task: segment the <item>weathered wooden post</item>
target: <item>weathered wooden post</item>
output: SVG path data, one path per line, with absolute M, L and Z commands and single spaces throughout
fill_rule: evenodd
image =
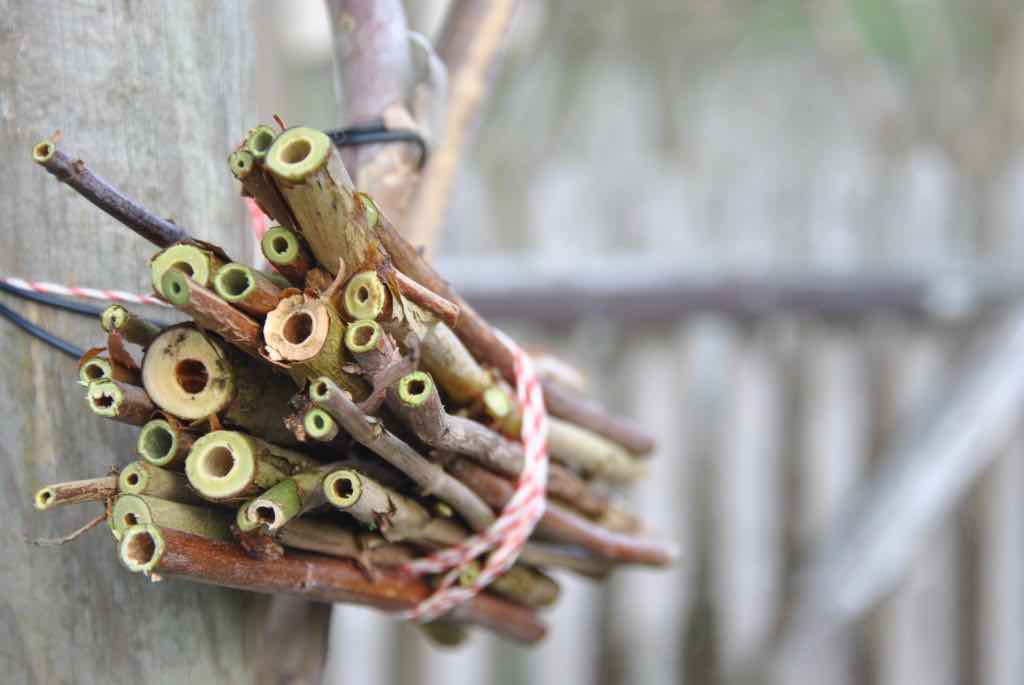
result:
M 0 189 L 5 225 L 0 234 L 0 270 L 4 275 L 131 290 L 147 289 L 145 264 L 153 249 L 38 168 L 31 160 L 31 145 L 58 128 L 94 169 L 157 211 L 240 254 L 249 255 L 241 230 L 243 217 L 235 183 L 216 151 L 227 154 L 235 136 L 246 127 L 243 92 L 250 74 L 247 3 L 237 0 L 215 3 L 120 3 L 5 0 L 0 8 L 0 142 Z M 22 537 L 54 536 L 71 530 L 99 511 L 97 507 L 39 514 L 31 506 L 32 491 L 48 481 L 96 475 L 131 458 L 135 436 L 126 426 L 98 420 L 86 409 L 74 362 L 5 325 L 0 336 L 0 462 L 2 507 L 6 515 L 0 558 L 0 668 L 4 682 L 252 682 L 258 664 L 258 633 L 268 601 L 255 595 L 182 583 L 156 584 L 119 568 L 112 546 L 103 544 L 104 530 L 93 531 L 73 549 L 31 547 Z M 98 322 L 4 298 L 4 302 L 61 336 L 79 341 L 102 340 Z

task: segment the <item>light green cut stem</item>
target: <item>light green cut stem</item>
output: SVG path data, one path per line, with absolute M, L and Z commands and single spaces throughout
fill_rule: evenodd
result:
M 336 466 L 324 466 L 299 473 L 278 483 L 240 508 L 237 517 L 237 523 L 244 532 L 264 525 L 269 533 L 274 533 L 300 515 L 325 503 L 322 485 L 324 478 Z
M 372 530 L 378 530 L 385 539 L 394 542 L 418 537 L 433 518 L 418 502 L 378 483 L 355 469 L 342 469 L 330 473 L 323 481 L 323 491 L 328 503 L 349 514 Z
M 43 511 L 62 505 L 96 501 L 104 501 L 117 494 L 117 476 L 108 476 L 104 477 L 51 484 L 42 488 L 35 493 L 33 502 L 37 510 Z
M 194 434 L 185 431 L 172 425 L 169 421 L 162 419 L 155 419 L 146 423 L 141 429 L 137 443 L 137 452 L 143 460 L 150 464 L 179 471 L 184 469 L 185 461 L 195 439 Z
M 270 125 L 262 124 L 251 129 L 245 141 L 244 145 L 245 149 L 257 160 L 262 160 L 267 154 L 278 134 L 276 130 Z
M 133 313 L 120 304 L 112 304 L 101 313 L 101 325 L 104 331 L 108 333 L 119 332 L 127 342 L 146 348 L 160 332 L 160 328 L 154 324 Z
M 143 524 L 153 524 L 210 538 L 227 540 L 231 539 L 229 512 L 204 506 L 190 505 L 144 495 L 121 494 L 115 501 L 110 515 L 109 524 L 115 539 L 122 539 L 124 532 L 134 525 Z
M 335 439 L 340 432 L 340 428 L 331 415 L 322 409 L 314 407 L 308 410 L 304 416 L 303 421 L 303 426 L 307 435 L 315 440 L 322 442 L 329 442 Z
M 215 501 L 231 501 L 252 496 L 269 488 L 299 471 L 316 467 L 318 462 L 303 454 L 277 446 L 246 434 L 234 431 L 214 431 L 203 436 L 196 441 L 186 461 L 186 475 L 191 486 L 204 498 Z
M 159 294 L 166 297 L 163 288 L 163 277 L 168 270 L 174 268 L 179 269 L 195 282 L 204 287 L 210 287 L 215 273 L 225 262 L 212 252 L 191 244 L 178 244 L 170 247 L 157 254 L 151 262 L 151 275 L 154 288 Z
M 116 381 L 106 380 L 90 384 L 87 391 L 87 398 L 90 408 L 97 415 L 133 425 L 140 426 L 150 419 L 156 412 L 156 408 L 145 391 L 141 388 Z
M 352 320 L 375 320 L 383 313 L 390 298 L 389 294 L 375 271 L 364 271 L 354 275 L 346 284 L 343 295 L 343 306 L 346 314 Z
M 293 231 L 283 226 L 276 226 L 271 228 L 265 233 L 261 242 L 261 249 L 268 262 L 291 283 L 300 288 L 304 286 L 307 272 L 315 265 L 312 256 L 302 244 L 297 234 Z
M 265 275 L 243 264 L 233 263 L 221 268 L 214 278 L 214 291 L 222 298 L 236 307 L 252 315 L 263 316 L 276 307 L 281 298 L 281 288 Z
M 128 465 L 121 471 L 118 482 L 119 491 L 126 494 L 147 495 L 163 499 L 186 503 L 193 503 L 201 500 L 188 486 L 187 480 L 182 474 L 167 470 L 143 461 L 137 461 Z

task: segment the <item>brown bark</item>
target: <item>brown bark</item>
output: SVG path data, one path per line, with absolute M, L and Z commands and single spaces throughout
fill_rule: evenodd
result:
M 198 284 L 178 269 L 171 269 L 164 277 L 164 290 L 172 304 L 192 318 L 199 327 L 213 332 L 251 356 L 260 359 L 260 349 L 262 342 L 261 327 L 259 323 L 220 298 L 216 293 Z
M 625 563 L 656 566 L 665 566 L 675 562 L 675 550 L 663 544 L 610 531 L 553 503 L 549 503 L 537 527 L 538 532 L 568 544 L 576 544 L 606 559 Z M 464 459 L 453 459 L 447 465 L 449 471 L 469 486 L 494 508 L 504 507 L 514 492 L 514 486 L 506 479 Z
M 95 501 L 104 501 L 117 495 L 117 476 L 112 476 L 51 484 L 40 489 L 34 496 L 34 504 L 37 509 L 44 510 L 63 505 Z
M 353 562 L 319 555 L 291 554 L 272 562 L 249 558 L 238 545 L 204 538 L 168 529 L 161 529 L 165 550 L 153 570 L 154 574 L 255 592 L 291 594 L 322 602 L 345 602 L 370 606 L 385 611 L 409 610 L 431 594 L 432 590 L 426 582 L 393 572 L 380 571 L 372 582 Z M 535 643 L 543 638 L 545 629 L 533 612 L 487 595 L 480 595 L 457 608 L 449 615 L 452 620 L 479 625 L 512 639 L 526 643 Z
M 91 171 L 81 159 L 73 158 L 57 149 L 56 143 L 47 139 L 33 147 L 33 159 L 61 182 L 66 184 L 99 208 L 156 246 L 165 247 L 191 239 L 190 233 L 171 222 L 156 216 Z

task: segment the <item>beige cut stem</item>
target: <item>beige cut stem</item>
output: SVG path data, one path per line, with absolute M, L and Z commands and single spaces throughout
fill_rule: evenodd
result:
M 37 510 L 43 511 L 63 505 L 97 501 L 103 502 L 117 494 L 117 476 L 112 476 L 105 477 L 56 483 L 45 486 L 36 492 L 33 501 L 34 505 Z

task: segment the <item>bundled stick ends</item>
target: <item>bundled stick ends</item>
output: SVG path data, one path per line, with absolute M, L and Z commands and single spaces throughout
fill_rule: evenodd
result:
M 130 571 L 267 592 L 288 592 L 323 601 L 352 601 L 391 611 L 411 609 L 430 596 L 444 574 L 422 579 L 408 572 L 438 550 L 488 536 L 517 487 L 542 473 L 531 469 L 537 452 L 520 443 L 524 412 L 531 417 L 532 403 L 521 407 L 512 388 L 510 347 L 403 239 L 369 197 L 357 191 L 327 135 L 305 126 L 284 131 L 265 125 L 252 129 L 227 160 L 231 172 L 277 225 L 266 233 L 260 247 L 277 273 L 263 273 L 149 214 L 49 143 L 33 151 L 37 162 L 160 248 L 148 265 L 155 291 L 191 320 L 162 330 L 117 304 L 104 311 L 101 322 L 110 350 L 93 350 L 83 361 L 79 377 L 93 413 L 139 427 L 138 460 L 124 466 L 118 475 L 51 485 L 37 492 L 34 503 L 39 510 L 74 502 L 103 502 L 122 564 Z M 454 569 L 461 582 L 491 581 L 481 594 L 449 611 L 444 620 L 474 624 L 529 643 L 545 634 L 537 610 L 556 603 L 560 588 L 547 571 L 557 568 L 599 579 L 621 564 L 664 565 L 674 560 L 671 547 L 645 538 L 643 523 L 613 502 L 608 487 L 645 475 L 638 456 L 651 446 L 633 427 L 563 389 L 551 393 L 560 409 L 550 421 L 549 503 L 537 529 L 544 542 L 531 538 L 495 578 L 483 553 Z M 141 365 L 126 351 L 125 342 L 141 348 Z

